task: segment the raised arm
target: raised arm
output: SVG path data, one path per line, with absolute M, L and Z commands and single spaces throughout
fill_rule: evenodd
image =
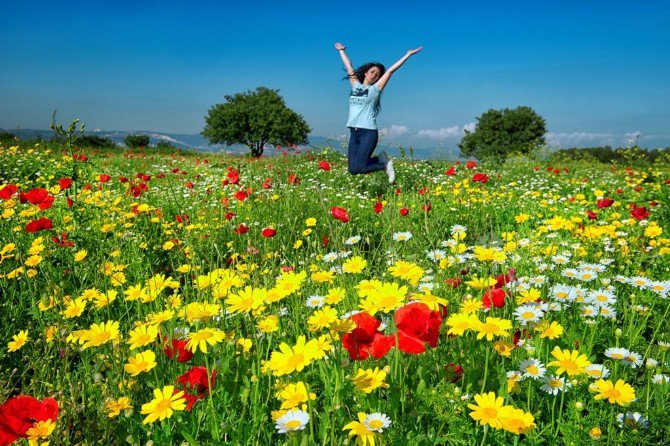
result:
M 357 81 L 356 74 L 355 76 L 355 71 L 348 57 L 345 52 L 346 47 L 339 42 L 335 44 L 335 47 L 338 51 L 341 57 L 347 71 L 348 77 L 351 85 L 353 86 Z
M 383 76 L 380 77 L 376 84 L 377 84 L 379 90 L 382 91 L 384 87 L 385 87 L 394 71 L 395 71 L 403 65 L 405 61 L 415 54 L 421 51 L 422 47 L 419 47 L 415 49 L 408 50 L 406 54 L 399 60 L 388 69 L 386 71 Z

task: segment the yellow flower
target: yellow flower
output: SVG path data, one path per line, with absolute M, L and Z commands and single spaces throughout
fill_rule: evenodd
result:
M 367 304 L 365 306 L 365 302 L 361 302 L 361 307 L 365 307 L 364 310 L 369 310 L 370 314 L 374 314 L 378 311 L 388 313 L 404 305 L 408 290 L 405 286 L 400 287 L 395 283 L 384 283 L 379 287 L 372 291 L 366 300 Z
M 361 273 L 367 266 L 367 261 L 363 257 L 359 256 L 355 256 L 348 259 L 343 263 L 342 270 L 345 273 L 352 273 L 350 274 Z
M 219 343 L 224 340 L 225 336 L 224 332 L 218 329 L 212 328 L 206 328 L 197 332 L 189 334 L 187 343 L 185 348 L 194 353 L 199 348 L 203 353 L 207 353 L 207 345 L 214 345 Z
M 364 422 L 368 414 L 362 413 L 358 413 L 358 421 L 353 421 L 344 426 L 342 430 L 350 430 L 348 437 L 357 436 L 356 444 L 360 446 L 375 446 L 374 432 L 370 430 L 365 426 Z
M 341 301 L 346 296 L 346 292 L 344 288 L 339 287 L 335 287 L 328 290 L 328 291 L 324 299 L 324 303 L 331 305 L 335 305 Z
M 150 350 L 146 350 L 146 351 L 138 353 L 134 357 L 130 357 L 127 364 L 125 364 L 124 369 L 129 374 L 134 377 L 143 372 L 148 371 L 155 367 L 156 365 L 155 359 L 156 357 L 154 352 Z
M 555 339 L 559 337 L 563 334 L 563 328 L 560 324 L 553 320 L 550 324 L 548 321 L 542 321 L 535 329 L 535 331 L 540 332 L 540 337 L 543 338 Z
M 75 262 L 79 262 L 85 259 L 87 255 L 87 251 L 85 250 L 81 250 L 74 254 L 74 258 Z
M 370 369 L 364 370 L 359 368 L 352 380 L 356 390 L 366 393 L 370 393 L 373 390 L 380 387 L 385 388 L 390 386 L 384 382 L 387 375 L 386 372 L 376 367 L 374 370 Z
M 476 259 L 480 261 L 490 261 L 494 262 L 501 263 L 505 261 L 507 257 L 505 253 L 501 250 L 497 250 L 494 248 L 485 248 L 480 246 L 476 246 L 473 251 Z
M 502 428 L 505 430 L 517 435 L 522 434 L 526 434 L 536 426 L 533 415 L 520 409 L 513 408 L 506 417 L 502 418 Z
M 270 315 L 265 318 L 259 321 L 256 326 L 261 332 L 265 333 L 269 333 L 278 331 L 279 327 L 279 320 L 278 316 L 274 315 Z
M 306 278 L 306 272 L 302 271 L 298 273 L 291 271 L 292 272 L 283 273 L 276 283 L 275 288 L 281 292 L 283 296 L 287 296 L 297 291 L 301 288 L 302 284 Z
M 82 347 L 82 350 L 95 346 L 99 346 L 113 340 L 117 339 L 119 336 L 119 321 L 108 321 L 100 324 L 93 323 L 88 330 L 83 330 L 78 337 L 79 341 L 84 343 Z
M 490 342 L 496 336 L 503 337 L 508 335 L 507 331 L 511 329 L 512 325 L 511 321 L 504 319 L 492 317 L 486 317 L 486 322 L 480 322 L 473 328 L 478 331 L 477 338 L 478 340 L 486 337 Z
M 600 379 L 594 383 L 598 394 L 593 397 L 597 400 L 606 399 L 612 404 L 616 403 L 621 406 L 627 406 L 636 399 L 634 388 L 620 379 L 615 384 L 608 380 Z
M 316 398 L 315 393 L 309 392 L 304 382 L 301 381 L 294 384 L 288 384 L 281 390 L 277 394 L 278 398 L 283 401 L 281 405 L 280 409 L 291 409 Z
M 26 344 L 28 337 L 28 330 L 24 330 L 13 336 L 13 341 L 8 342 L 8 352 L 13 352 L 18 350 Z
M 184 307 L 179 313 L 179 317 L 185 318 L 188 323 L 201 322 L 205 322 L 220 313 L 221 307 L 217 304 L 211 304 L 204 302 L 192 302 Z
M 588 360 L 585 354 L 580 355 L 578 350 L 569 351 L 568 349 L 562 350 L 557 345 L 551 352 L 556 360 L 548 363 L 548 366 L 557 366 L 556 374 L 559 375 L 565 371 L 570 376 L 582 374 L 586 373 L 585 367 L 591 364 Z
M 335 272 L 331 271 L 327 271 L 320 270 L 316 271 L 311 274 L 311 278 L 314 282 L 319 283 L 329 283 L 333 281 L 335 277 Z
M 180 266 L 175 270 L 180 273 L 187 273 L 191 271 L 191 266 L 187 264 L 185 264 Z
M 318 346 L 315 340 L 306 341 L 305 336 L 298 336 L 296 344 L 292 347 L 283 342 L 279 345 L 280 352 L 275 351 L 271 353 L 270 364 L 270 368 L 275 376 L 280 376 L 292 373 L 294 371 L 301 371 L 314 360 L 317 354 Z
M 131 351 L 132 350 L 145 346 L 153 342 L 157 339 L 158 333 L 158 327 L 155 325 L 141 325 L 130 331 L 127 342 Z
M 473 288 L 478 289 L 485 289 L 491 287 L 496 284 L 496 279 L 490 277 L 484 278 L 479 278 L 475 276 L 472 280 L 464 282 L 465 284 Z
M 129 398 L 125 397 L 121 397 L 117 400 L 112 400 L 107 402 L 105 408 L 108 413 L 108 417 L 111 418 L 115 417 L 119 415 L 121 411 L 127 410 L 132 408 L 131 402 Z
M 330 326 L 334 322 L 338 319 L 337 310 L 333 308 L 328 306 L 324 306 L 323 308 L 314 312 L 313 315 L 308 318 L 307 323 L 309 327 L 310 331 L 316 331 Z
M 317 221 L 315 218 L 311 218 L 311 217 L 306 219 L 305 224 L 308 227 L 312 227 L 316 225 Z
M 255 289 L 250 286 L 246 286 L 244 290 L 240 290 L 237 294 L 233 294 L 229 295 L 226 301 L 228 306 L 227 311 L 234 313 L 250 313 L 248 312 L 259 310 L 264 303 L 266 293 L 266 289 L 258 288 Z
M 450 327 L 447 334 L 459 336 L 464 334 L 465 330 L 474 329 L 480 322 L 478 318 L 474 315 L 470 315 L 463 313 L 454 313 L 449 316 L 446 322 L 446 326 Z
M 426 293 L 418 294 L 411 294 L 412 299 L 417 300 L 427 305 L 431 311 L 439 311 L 441 306 L 447 307 L 449 302 L 445 299 L 434 295 L 427 291 Z
M 392 266 L 387 269 L 391 272 L 392 276 L 406 280 L 412 285 L 416 285 L 424 274 L 424 270 L 414 263 L 398 260 Z
M 149 298 L 146 288 L 138 284 L 130 287 L 124 291 L 125 299 L 127 301 L 142 300 L 140 301 L 146 302 Z
M 494 343 L 494 348 L 501 356 L 505 357 L 509 357 L 514 347 L 514 344 L 507 341 L 501 340 L 498 341 Z
M 183 390 L 173 394 L 174 386 L 165 386 L 162 390 L 158 389 L 154 389 L 154 399 L 148 403 L 142 405 L 141 414 L 149 415 L 143 420 L 143 424 L 151 423 L 157 420 L 161 421 L 172 416 L 174 411 L 183 411 L 186 407 L 186 402 Z
M 29 267 L 33 267 L 37 265 L 42 262 L 43 258 L 41 256 L 37 255 L 33 255 L 26 259 L 26 260 L 24 264 Z
M 540 291 L 534 288 L 529 288 L 531 289 L 521 291 L 516 299 L 516 303 L 519 305 L 526 303 L 532 302 L 536 302 L 541 296 Z
M 34 423 L 32 427 L 27 430 L 26 433 L 27 437 L 31 440 L 35 440 L 48 437 L 52 433 L 55 428 L 55 423 L 50 419 L 43 421 L 38 421 Z
M 468 404 L 468 408 L 472 409 L 470 416 L 477 421 L 483 426 L 489 425 L 494 428 L 502 428 L 502 420 L 510 415 L 513 408 L 510 406 L 503 406 L 504 400 L 501 396 L 497 397 L 494 392 L 476 394 L 474 397 L 476 404 Z
M 462 302 L 460 311 L 467 314 L 477 313 L 476 312 L 482 309 L 483 305 L 481 300 L 477 300 L 472 298 L 468 298 Z

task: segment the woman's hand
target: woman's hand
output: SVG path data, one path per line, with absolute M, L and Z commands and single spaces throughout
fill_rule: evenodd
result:
M 412 49 L 407 51 L 407 56 L 410 56 L 415 54 L 422 50 L 423 47 L 421 46 L 415 49 Z
M 336 44 L 335 42 L 335 47 L 338 51 L 342 50 L 346 50 L 346 46 L 342 45 L 341 43 L 337 42 Z

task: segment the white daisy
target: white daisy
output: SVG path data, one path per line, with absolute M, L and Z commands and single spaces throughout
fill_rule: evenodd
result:
M 641 414 L 637 412 L 628 411 L 625 414 L 620 412 L 617 416 L 617 420 L 619 424 L 619 427 L 624 428 L 635 430 L 644 429 L 648 429 L 648 421 Z
M 540 389 L 552 395 L 558 395 L 559 391 L 567 392 L 570 387 L 571 387 L 571 383 L 566 381 L 564 377 L 559 377 L 555 375 L 551 375 L 553 376 L 540 378 L 543 383 Z
M 608 306 L 612 305 L 616 303 L 616 298 L 613 292 L 601 289 L 590 291 L 587 295 L 587 302 L 593 303 L 594 305 L 602 307 L 603 306 Z
M 530 358 L 525 360 L 521 362 L 519 366 L 520 372 L 522 372 L 524 377 L 528 377 L 536 380 L 544 377 L 546 372 L 546 367 L 538 360 L 534 358 Z
M 652 382 L 653 382 L 658 385 L 661 385 L 670 383 L 670 376 L 669 376 L 665 374 L 655 374 L 652 378 Z
M 377 412 L 366 415 L 363 423 L 368 430 L 372 431 L 381 432 L 391 424 L 391 420 L 389 419 L 387 415 Z
M 529 323 L 534 323 L 539 321 L 543 315 L 543 311 L 534 304 L 526 304 L 524 305 L 518 306 L 514 312 L 515 318 L 522 326 L 526 326 Z
M 609 358 L 617 360 L 622 360 L 630 355 L 631 352 L 627 349 L 619 347 L 612 347 L 605 350 L 604 355 Z
M 430 260 L 437 261 L 442 260 L 442 259 L 446 258 L 446 252 L 442 250 L 432 250 L 427 253 L 427 255 Z
M 406 231 L 407 232 L 397 232 L 393 234 L 393 240 L 396 241 L 407 241 L 411 239 L 412 238 L 412 234 L 410 232 Z
M 562 301 L 574 301 L 577 296 L 575 288 L 571 286 L 562 284 L 557 284 L 552 286 L 550 290 L 549 294 L 556 299 Z
M 567 268 L 561 271 L 562 276 L 569 278 L 574 278 L 576 277 L 578 272 L 577 271 L 575 268 Z
M 357 243 L 361 240 L 361 236 L 357 235 L 355 236 L 349 237 L 349 238 L 345 240 L 345 244 L 348 245 L 353 245 Z
M 325 254 L 322 259 L 324 262 L 331 263 L 338 259 L 339 257 L 339 255 L 338 254 L 334 252 L 330 252 L 330 253 Z
M 600 364 L 591 364 L 585 368 L 586 372 L 589 377 L 596 379 L 603 379 L 610 375 L 610 370 L 605 367 L 604 365 Z
M 309 415 L 305 411 L 299 410 L 291 410 L 276 420 L 275 427 L 279 433 L 285 433 L 291 431 L 303 430 L 306 426 L 310 419 Z
M 642 356 L 638 353 L 630 351 L 629 352 L 627 356 L 626 354 L 622 360 L 622 363 L 626 365 L 630 365 L 634 369 L 639 367 L 642 363 Z
M 325 297 L 324 296 L 316 295 L 310 295 L 306 301 L 306 306 L 310 308 L 320 308 L 324 305 L 325 301 Z

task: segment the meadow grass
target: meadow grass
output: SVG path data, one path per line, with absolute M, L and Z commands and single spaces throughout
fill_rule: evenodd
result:
M 503 165 L 396 160 L 397 183 L 389 186 L 383 173 L 355 176 L 347 174 L 346 159 L 332 149 L 251 159 L 226 155 L 145 151 L 94 151 L 43 144 L 0 148 L 0 307 L 4 316 L 0 329 L 0 404 L 19 394 L 55 399 L 60 407 L 53 432 L 33 433 L 37 444 L 256 444 L 525 445 L 663 444 L 670 421 L 667 315 L 670 310 L 669 168 L 664 165 L 628 166 L 570 163 L 554 167 L 538 161 L 519 160 Z

